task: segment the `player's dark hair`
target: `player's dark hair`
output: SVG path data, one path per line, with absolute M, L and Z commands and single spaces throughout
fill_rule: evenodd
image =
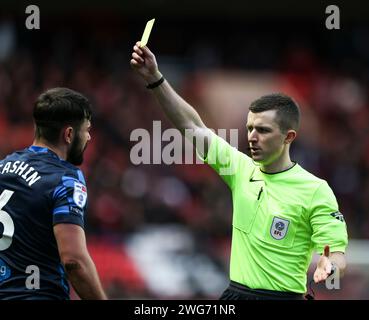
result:
M 300 112 L 299 107 L 295 101 L 290 97 L 284 94 L 280 93 L 271 94 L 265 95 L 256 100 L 251 103 L 249 110 L 254 113 L 257 113 L 269 110 L 276 110 L 276 120 L 279 125 L 281 132 L 286 133 L 290 128 L 297 131 L 299 127 L 300 117 Z
M 33 115 L 36 126 L 35 135 L 37 139 L 42 138 L 55 145 L 58 141 L 61 129 L 65 126 L 68 125 L 72 126 L 77 132 L 84 121 L 85 120 L 91 120 L 91 106 L 87 98 L 81 94 L 68 88 L 54 88 L 48 90 L 40 95 L 37 99 L 34 106 Z

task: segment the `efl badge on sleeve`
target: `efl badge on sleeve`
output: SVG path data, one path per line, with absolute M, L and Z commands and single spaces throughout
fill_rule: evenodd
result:
M 73 199 L 75 203 L 76 203 L 78 207 L 82 208 L 85 206 L 87 199 L 87 187 L 82 184 L 78 182 L 75 182 L 74 187 Z
M 274 217 L 272 223 L 271 230 L 270 228 L 270 233 L 273 238 L 277 240 L 281 240 L 281 239 L 285 238 L 286 235 L 288 230 L 289 224 L 290 223 L 288 220 L 276 217 Z
M 344 217 L 342 213 L 338 211 L 331 213 L 330 215 L 338 220 L 342 222 L 345 222 Z

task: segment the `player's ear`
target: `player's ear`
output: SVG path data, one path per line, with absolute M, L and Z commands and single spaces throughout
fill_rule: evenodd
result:
M 285 144 L 291 144 L 293 142 L 297 135 L 297 132 L 294 130 L 291 129 L 287 131 L 287 134 L 285 140 Z
M 75 132 L 74 131 L 73 127 L 69 126 L 68 126 L 64 128 L 63 134 L 63 138 L 66 143 L 71 144 L 73 140 Z

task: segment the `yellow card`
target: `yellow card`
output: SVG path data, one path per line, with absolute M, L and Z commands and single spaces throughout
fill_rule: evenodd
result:
M 147 23 L 141 39 L 140 47 L 144 47 L 148 42 L 149 37 L 154 23 L 155 22 L 155 18 L 150 20 Z

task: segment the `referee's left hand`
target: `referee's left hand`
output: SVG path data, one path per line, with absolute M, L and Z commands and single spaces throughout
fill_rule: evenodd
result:
M 314 273 L 314 282 L 317 283 L 321 282 L 326 280 L 331 273 L 332 269 L 332 264 L 330 260 L 329 259 L 330 253 L 330 249 L 328 245 L 327 244 L 324 248 L 324 252 L 319 259 L 318 264 L 317 262 L 317 267 Z

